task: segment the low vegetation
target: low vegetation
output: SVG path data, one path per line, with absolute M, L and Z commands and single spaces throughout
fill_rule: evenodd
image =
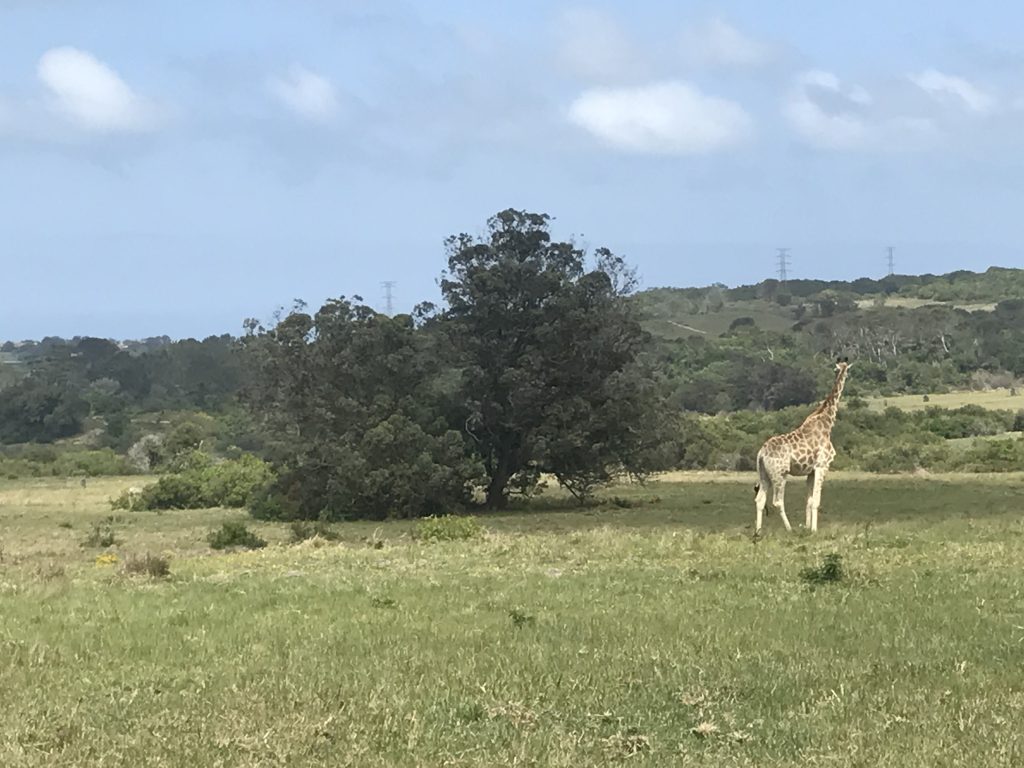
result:
M 179 471 L 161 477 L 138 492 L 129 488 L 111 502 L 113 509 L 136 510 L 195 509 L 217 507 L 243 507 L 270 481 L 272 474 L 268 464 L 256 457 L 245 453 L 239 458 L 216 462 L 209 455 L 197 450 L 192 450 L 177 457 L 173 467 Z
M 0 569 L 0 766 L 343 764 L 392 767 L 434 765 L 774 765 L 1012 766 L 1024 749 L 1019 579 L 1024 563 L 1024 527 L 1018 506 L 1022 475 L 854 479 L 840 472 L 826 487 L 819 536 L 787 535 L 772 516 L 760 541 L 751 541 L 753 514 L 748 477 L 618 486 L 609 492 L 625 503 L 582 508 L 555 490 L 510 511 L 480 518 L 489 535 L 419 543 L 412 534 L 427 521 L 336 523 L 337 543 L 293 546 L 289 523 L 249 523 L 266 548 L 212 553 L 205 537 L 211 525 L 244 518 L 224 509 L 127 516 L 112 521 L 119 539 L 103 560 L 78 546 L 78 534 L 109 515 L 106 499 L 138 479 L 98 479 L 87 487 L 57 479 L 0 481 L 0 523 L 5 547 Z M 123 569 L 144 551 L 172 555 L 174 578 L 124 578 Z
M 233 548 L 250 549 L 259 549 L 268 545 L 265 540 L 253 532 L 241 521 L 229 521 L 223 523 L 219 529 L 211 531 L 207 538 L 211 548 L 217 550 Z

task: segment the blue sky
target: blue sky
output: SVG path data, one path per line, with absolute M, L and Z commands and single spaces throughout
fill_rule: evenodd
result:
M 900 272 L 1024 265 L 1024 9 L 1012 2 L 855 3 L 787 2 L 444 2 L 376 0 L 267 0 L 139 3 L 122 0 L 0 0 L 0 196 L 4 300 L 0 305 L 0 339 L 83 334 L 117 337 L 238 333 L 245 316 L 264 317 L 297 297 L 314 304 L 329 296 L 358 294 L 382 307 L 381 281 L 394 279 L 397 309 L 437 296 L 436 279 L 444 266 L 443 239 L 454 232 L 479 232 L 489 214 L 509 206 L 553 214 L 556 234 L 612 248 L 638 267 L 645 286 L 751 282 L 770 276 L 776 247 L 791 247 L 793 276 L 839 278 L 884 274 L 885 245 L 894 245 Z

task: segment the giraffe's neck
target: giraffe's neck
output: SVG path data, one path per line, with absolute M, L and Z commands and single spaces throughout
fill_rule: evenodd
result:
M 845 383 L 846 375 L 846 369 L 838 372 L 833 388 L 814 413 L 823 415 L 827 419 L 829 430 L 833 426 L 836 419 L 838 407 Z

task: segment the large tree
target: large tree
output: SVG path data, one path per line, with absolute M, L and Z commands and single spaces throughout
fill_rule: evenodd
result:
M 446 512 L 466 501 L 479 477 L 478 467 L 469 455 L 459 432 L 449 428 L 445 415 L 442 356 L 437 349 L 438 335 L 417 330 L 410 315 L 386 317 L 363 305 L 342 298 L 328 302 L 312 316 L 300 306 L 269 329 L 251 325 L 245 344 L 251 372 L 243 395 L 268 428 L 268 447 L 279 477 L 252 513 L 283 518 L 410 517 Z
M 440 283 L 447 306 L 443 319 L 450 332 L 462 378 L 462 392 L 467 413 L 464 427 L 487 472 L 486 500 L 490 507 L 504 507 L 512 479 L 541 471 L 553 471 L 569 488 L 584 492 L 616 467 L 639 474 L 649 468 L 666 423 L 660 395 L 647 376 L 637 376 L 637 365 L 648 339 L 627 296 L 635 286 L 633 274 L 620 258 L 601 248 L 592 261 L 574 242 L 553 242 L 547 215 L 509 209 L 492 216 L 482 239 L 463 234 L 447 239 L 448 268 Z

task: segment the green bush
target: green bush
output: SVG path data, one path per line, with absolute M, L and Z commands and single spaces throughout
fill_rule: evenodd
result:
M 167 475 L 143 489 L 137 507 L 145 510 L 191 509 L 211 507 L 217 505 L 209 503 L 201 478 L 194 474 Z
M 813 585 L 841 582 L 845 577 L 845 572 L 840 554 L 834 552 L 825 556 L 822 563 L 817 566 L 804 568 L 801 572 L 802 580 Z
M 230 521 L 222 524 L 221 528 L 210 532 L 208 539 L 211 548 L 218 550 L 235 547 L 249 549 L 258 549 L 266 546 L 267 542 L 256 534 L 249 530 L 243 522 L 237 521 Z
M 417 524 L 414 534 L 416 538 L 425 541 L 448 541 L 473 539 L 483 537 L 484 529 L 476 517 L 467 516 L 443 515 L 445 516 L 432 516 L 421 519 Z
M 1024 465 L 1024 440 L 1012 439 L 994 439 L 990 440 L 977 440 L 959 459 L 959 468 L 973 472 L 1003 472 L 1020 470 Z
M 358 436 L 347 436 L 328 448 L 328 456 L 302 457 L 291 466 L 285 467 L 277 477 L 252 496 L 247 506 L 255 519 L 322 519 L 333 521 L 351 519 L 415 518 L 443 512 L 468 502 L 476 464 L 467 459 L 462 438 L 452 430 L 438 436 L 432 435 L 404 416 L 396 414 Z
M 134 501 L 132 491 L 127 491 L 112 502 L 113 508 L 154 510 L 173 509 L 192 509 L 216 507 L 241 507 L 246 505 L 255 492 L 265 486 L 273 476 L 268 464 L 256 457 L 245 453 L 237 459 L 214 463 L 209 456 L 198 451 L 185 451 L 175 460 L 182 469 L 180 473 L 163 476 L 143 490 Z
M 118 542 L 113 529 L 108 521 L 94 523 L 90 531 L 81 542 L 81 546 L 85 548 L 105 548 L 113 546 Z
M 267 463 L 250 454 L 242 454 L 239 458 L 222 462 L 203 471 L 204 489 L 208 499 L 214 501 L 216 506 L 233 507 L 242 507 L 247 504 L 251 495 L 266 484 L 272 477 L 272 471 Z
M 0 458 L 0 475 L 11 479 L 27 477 L 92 477 L 131 474 L 133 470 L 126 460 L 108 448 L 93 450 L 59 450 L 51 446 L 29 445 L 22 449 L 9 452 Z
M 886 473 L 909 472 L 919 468 L 943 468 L 948 461 L 950 454 L 948 448 L 942 443 L 935 444 L 907 443 L 899 442 L 873 451 L 865 455 L 861 462 L 861 468 L 869 472 Z

